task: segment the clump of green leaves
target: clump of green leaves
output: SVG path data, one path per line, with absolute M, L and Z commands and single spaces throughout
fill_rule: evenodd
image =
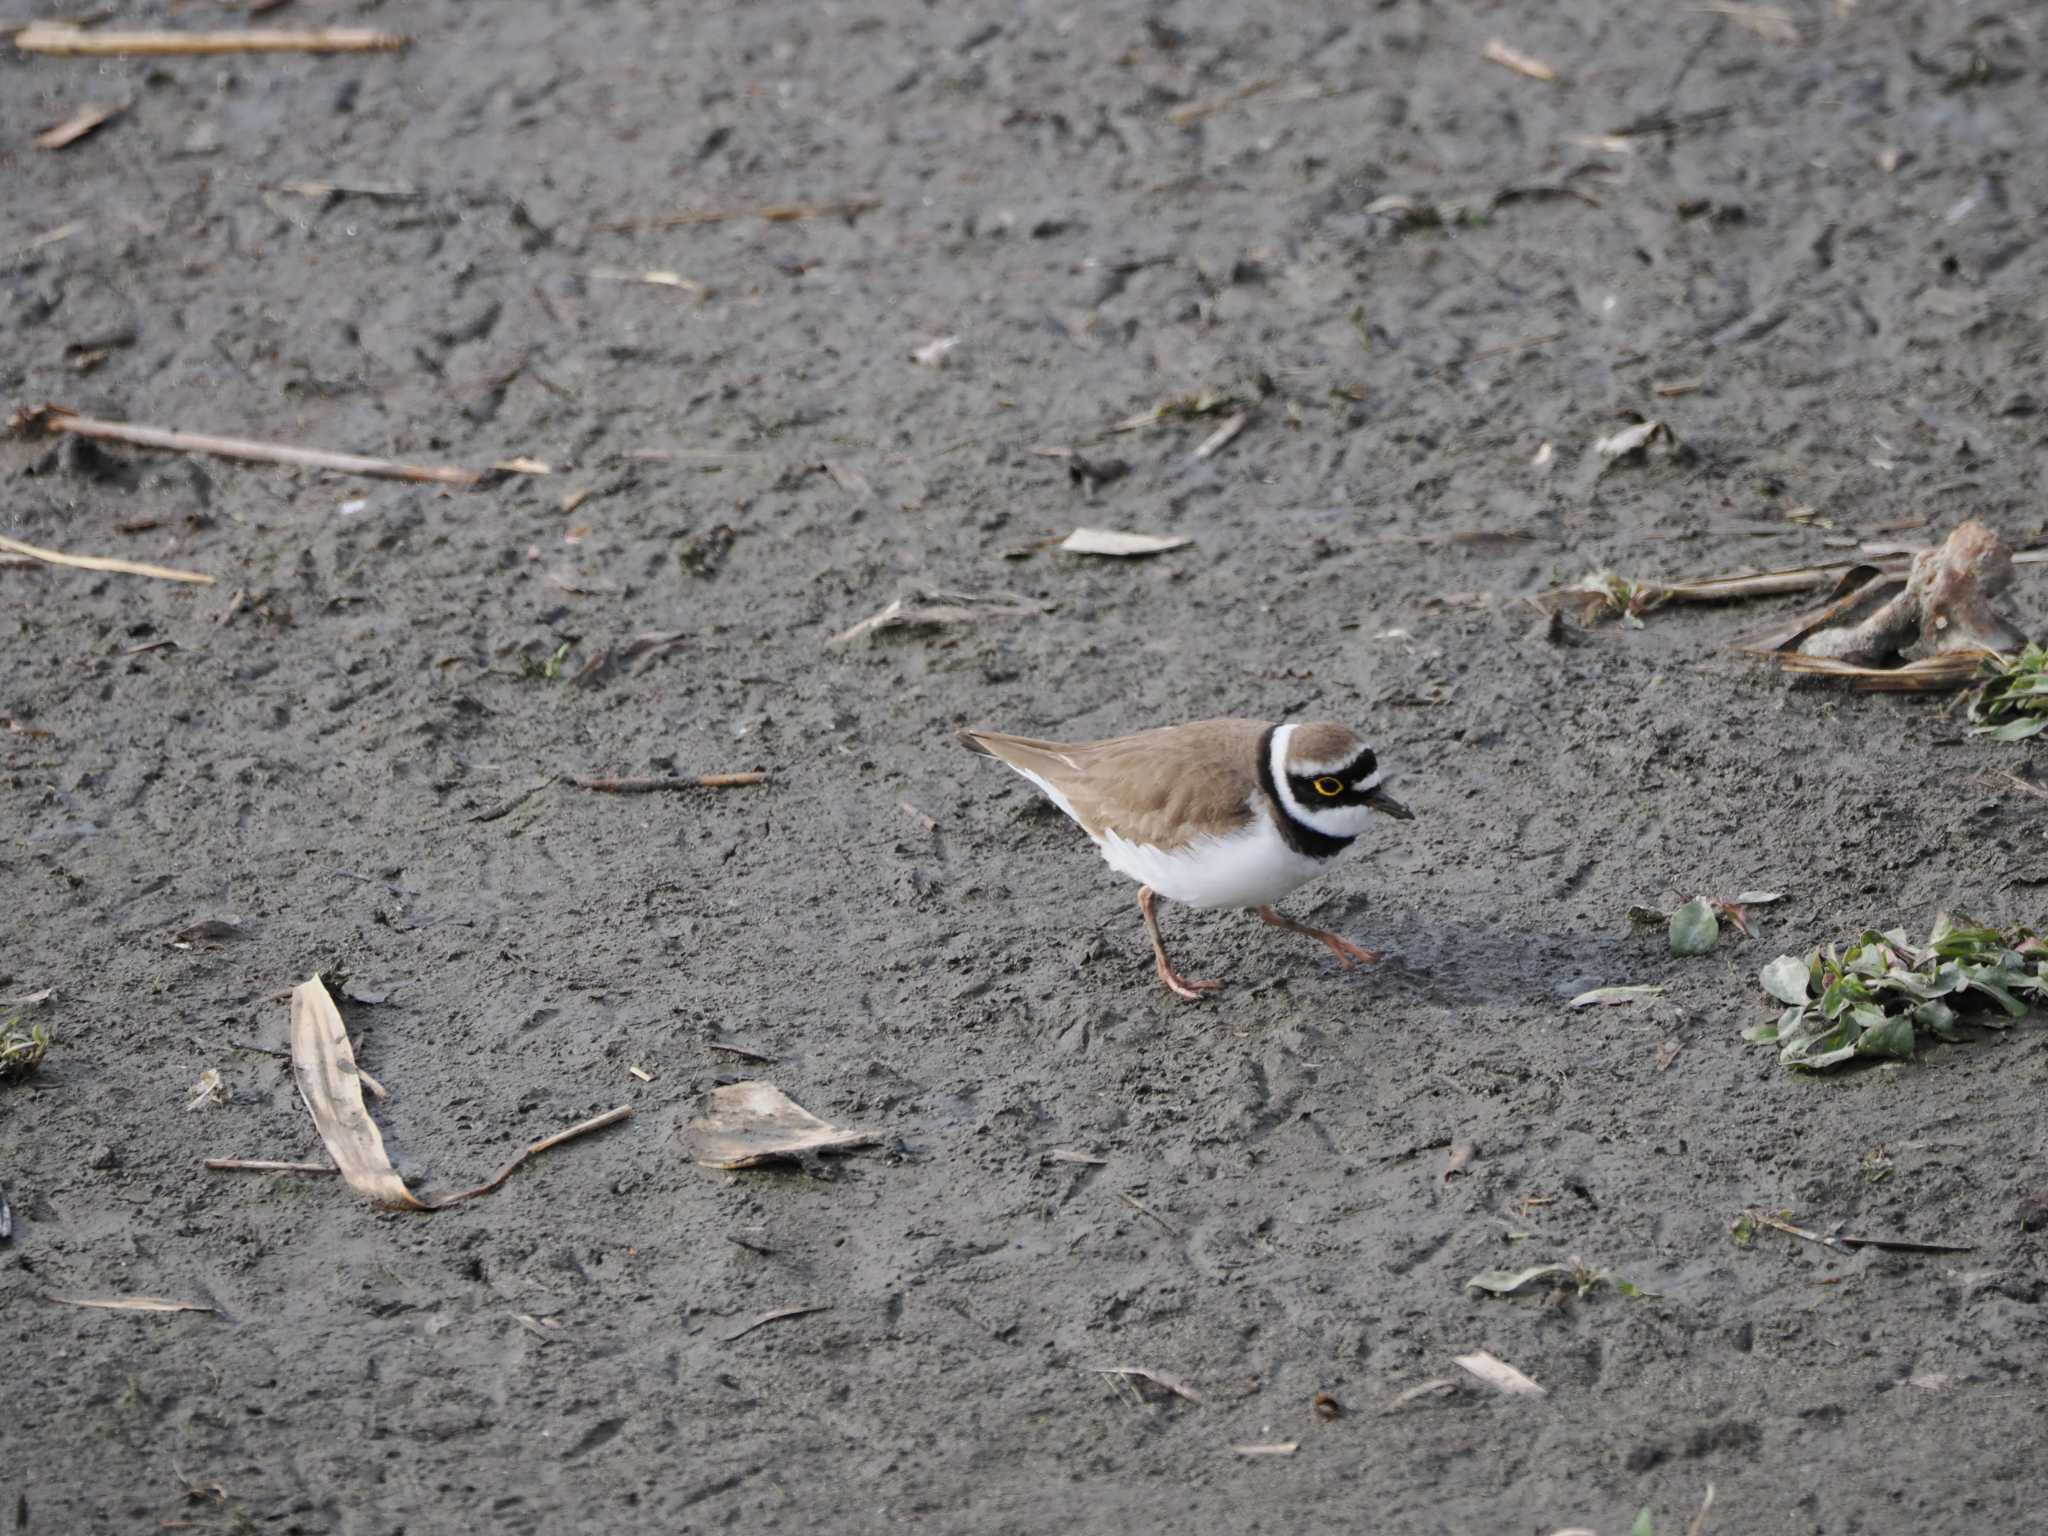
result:
M 1969 704 L 1973 733 L 1989 735 L 1995 742 L 2016 742 L 2048 729 L 2048 649 L 2030 642 L 2017 656 L 1989 656 L 1984 663 L 1986 678 Z
M 1832 946 L 1804 957 L 1782 955 L 1762 968 L 1759 979 L 1764 990 L 1786 1006 L 1776 1022 L 1754 1026 L 1743 1034 L 1750 1042 L 1775 1044 L 1785 1065 L 1818 1070 L 1858 1058 L 1911 1058 L 1920 1031 L 1944 1040 L 1961 1039 L 1959 1008 L 1979 1008 L 1972 1022 L 2000 1028 L 2027 1013 L 2030 1001 L 2048 997 L 2048 946 L 2026 929 L 2001 930 L 1942 915 L 1925 946 L 1910 944 L 1903 930 L 1867 931 L 1844 952 Z
M 0 1082 L 8 1082 L 26 1078 L 41 1064 L 51 1044 L 51 1038 L 44 1026 L 39 1025 L 23 1031 L 17 1016 L 0 1025 Z

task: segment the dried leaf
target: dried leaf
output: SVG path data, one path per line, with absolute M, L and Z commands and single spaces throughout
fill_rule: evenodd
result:
M 344 1022 L 318 974 L 293 989 L 291 1000 L 291 1044 L 294 1075 L 303 1100 L 338 1170 L 351 1187 L 382 1205 L 418 1210 L 431 1208 L 411 1193 L 385 1154 L 382 1136 L 364 1103 L 360 1076 Z
M 1748 891 L 1739 894 L 1733 899 L 1736 905 L 1746 907 L 1768 904 L 1783 900 L 1784 892 Z
M 15 1008 L 35 1006 L 47 1001 L 53 994 L 54 988 L 47 987 L 39 991 L 10 998 L 0 999 L 0 1008 Z
M 1557 1275 L 1569 1275 L 1573 1272 L 1571 1266 L 1560 1263 L 1552 1263 L 1519 1270 L 1491 1269 L 1476 1274 L 1465 1282 L 1466 1286 L 1499 1295 L 1508 1295 L 1540 1279 Z
M 1507 1394 L 1536 1396 L 1547 1395 L 1542 1387 L 1519 1370 L 1484 1351 L 1454 1357 L 1454 1362 L 1474 1376 Z
M 703 1166 L 734 1170 L 756 1167 L 766 1163 L 870 1145 L 881 1139 L 874 1132 L 836 1127 L 807 1112 L 771 1084 L 756 1080 L 720 1086 L 706 1094 L 698 1117 L 689 1125 L 686 1135 L 692 1158 Z
M 1127 558 L 1149 556 L 1184 547 L 1194 542 L 1188 538 L 1086 528 L 1078 528 L 1057 546 L 1062 551 L 1070 553 Z
M 1650 419 L 1632 425 L 1595 441 L 1594 450 L 1602 459 L 1613 462 L 1642 451 L 1656 438 L 1670 436 L 1670 430 L 1660 419 Z
M 1655 1000 L 1664 996 L 1665 988 L 1660 985 L 1630 985 L 1597 988 L 1580 994 L 1572 999 L 1567 1006 L 1576 1009 L 1593 1005 L 1610 1006 Z
M 436 1210 L 497 1190 L 527 1160 L 564 1143 L 632 1117 L 631 1106 L 620 1106 L 529 1144 L 481 1185 L 422 1198 L 413 1194 L 387 1158 L 380 1132 L 363 1101 L 362 1088 L 369 1080 L 356 1064 L 343 1020 L 318 974 L 293 989 L 291 1001 L 292 1060 L 296 1084 L 337 1169 L 354 1189 L 381 1204 L 404 1209 Z

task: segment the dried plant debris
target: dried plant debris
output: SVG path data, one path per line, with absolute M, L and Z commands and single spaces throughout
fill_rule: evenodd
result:
M 424 1196 L 414 1195 L 388 1159 L 381 1134 L 362 1099 L 367 1076 L 357 1065 L 344 1023 L 320 976 L 316 975 L 293 989 L 291 996 L 292 1065 L 299 1092 L 339 1172 L 353 1189 L 386 1206 L 422 1211 L 439 1209 L 496 1190 L 531 1156 L 631 1117 L 631 1106 L 621 1106 L 535 1142 L 517 1154 L 489 1180 L 472 1188 Z
M 1763 967 L 1758 978 L 1765 992 L 1786 1006 L 1776 1020 L 1744 1031 L 1746 1041 L 1777 1046 L 1784 1065 L 1820 1070 L 1860 1058 L 1910 1059 L 1921 1031 L 1945 1041 L 1959 1040 L 1964 1022 L 2000 1029 L 2027 1013 L 2030 1002 L 2048 995 L 2048 946 L 2028 929 L 2000 930 L 1943 914 L 1924 947 L 1909 943 L 1903 930 L 1867 931 L 1843 952 L 1833 945 L 1805 956 L 1783 955 Z
M 1989 526 L 1973 518 L 1959 525 L 1939 547 L 1918 552 L 1902 574 L 1859 565 L 1843 575 L 1828 605 L 1785 630 L 1750 642 L 1745 648 L 1787 670 L 1840 677 L 1863 689 L 1924 692 L 1952 689 L 1970 682 L 1987 658 L 2023 650 L 2028 639 L 1992 605 L 2013 581 L 2014 553 Z
M 1185 547 L 1193 542 L 1189 538 L 1089 528 L 1078 528 L 1058 545 L 1059 550 L 1068 553 L 1123 558 L 1146 557 Z
M 1597 1269 L 1575 1257 L 1569 1261 L 1530 1266 L 1519 1270 L 1491 1269 L 1476 1274 L 1465 1282 L 1466 1287 L 1494 1295 L 1512 1295 L 1540 1282 L 1568 1282 L 1582 1299 L 1601 1286 L 1611 1287 L 1618 1295 L 1633 1299 L 1643 1295 L 1635 1285 L 1609 1272 Z
M 868 1131 L 834 1126 L 809 1113 L 771 1084 L 756 1080 L 725 1085 L 709 1091 L 686 1133 L 692 1159 L 705 1166 L 734 1170 L 875 1144 L 881 1138 Z
M 64 56 L 128 57 L 265 52 L 306 52 L 317 53 L 393 51 L 406 47 L 409 39 L 398 34 L 357 27 L 330 27 L 306 29 L 248 28 L 220 31 L 90 30 L 71 22 L 34 23 L 15 34 L 14 45 L 19 51 Z
M 1521 1371 L 1487 1352 L 1480 1352 L 1453 1357 L 1453 1362 L 1477 1378 L 1510 1395 L 1544 1396 L 1545 1389 Z
M 1996 742 L 2008 743 L 2027 739 L 2048 728 L 2048 650 L 2031 642 L 2015 655 L 1993 655 L 1982 663 L 1985 680 L 1972 698 L 1968 711 L 1974 733 L 1988 735 Z
M 1594 442 L 1593 448 L 1601 463 L 1601 473 L 1617 465 L 1638 464 L 1646 460 L 1653 448 L 1675 451 L 1679 445 L 1676 435 L 1667 423 L 1660 419 L 1640 418 L 1632 424 Z
M 1503 39 L 1496 37 L 1488 40 L 1481 53 L 1485 59 L 1531 79 L 1549 83 L 1557 82 L 1557 71 L 1545 61 L 1511 47 Z
M 1661 999 L 1665 993 L 1665 987 L 1657 985 L 1622 985 L 1596 988 L 1573 997 L 1567 1006 L 1576 1010 L 1591 1006 L 1617 1006 Z
M 82 1308 L 143 1313 L 216 1312 L 217 1308 L 211 1304 L 147 1296 L 134 1296 L 99 1298 L 84 1298 L 45 1293 L 45 1299 L 54 1303 Z
M 0 1083 L 19 1081 L 33 1074 L 43 1062 L 52 1043 L 52 1039 L 46 1027 L 37 1025 L 24 1029 L 17 1016 L 0 1024 Z
M 830 638 L 827 646 L 838 649 L 903 631 L 926 632 L 974 623 L 985 617 L 1035 616 L 1048 611 L 1046 604 L 1012 593 L 999 591 L 983 592 L 952 591 L 919 587 L 904 593 L 877 613 Z

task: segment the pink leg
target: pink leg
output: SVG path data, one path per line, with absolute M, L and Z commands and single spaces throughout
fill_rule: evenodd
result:
M 1257 915 L 1268 924 L 1313 938 L 1330 948 L 1341 963 L 1348 968 L 1355 963 L 1377 964 L 1383 957 L 1381 952 L 1365 948 L 1331 932 L 1306 925 L 1281 915 L 1271 905 L 1257 908 Z
M 1156 895 L 1149 886 L 1141 886 L 1138 896 L 1138 902 L 1153 945 L 1158 975 L 1166 987 L 1176 995 L 1187 1000 L 1199 1000 L 1202 992 L 1218 989 L 1220 983 L 1213 981 L 1187 981 L 1174 971 L 1167 957 L 1154 910 Z

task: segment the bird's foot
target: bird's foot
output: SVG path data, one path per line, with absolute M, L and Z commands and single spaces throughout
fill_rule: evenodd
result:
M 1220 989 L 1221 983 L 1213 980 L 1193 981 L 1186 980 L 1168 965 L 1162 956 L 1158 961 L 1157 970 L 1161 982 L 1178 997 L 1191 1001 L 1199 1001 L 1204 993 Z
M 1342 965 L 1348 968 L 1355 964 L 1376 964 L 1384 958 L 1383 953 L 1357 944 L 1334 933 L 1305 924 L 1284 916 L 1271 906 L 1255 909 L 1263 922 L 1318 940 L 1330 949 Z

